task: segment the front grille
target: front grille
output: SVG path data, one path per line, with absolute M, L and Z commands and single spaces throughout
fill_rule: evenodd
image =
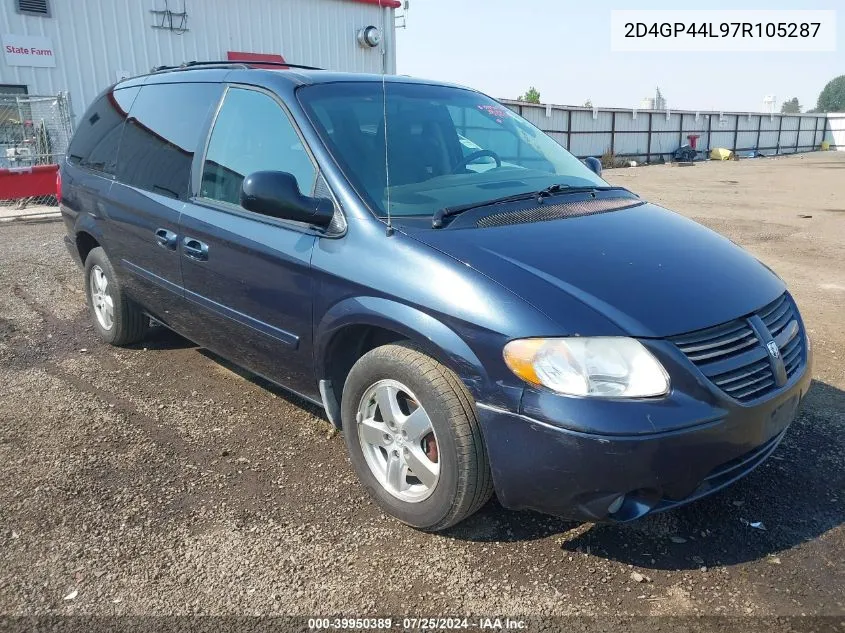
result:
M 802 362 L 803 343 L 800 337 L 796 335 L 781 351 L 786 371 L 788 377 L 794 375 L 801 366 Z
M 788 300 L 786 293 L 778 299 L 762 309 L 758 313 L 774 338 L 778 336 L 788 324 L 788 323 L 795 318 L 791 301 Z
M 804 336 L 795 306 L 787 293 L 752 315 L 713 327 L 673 337 L 669 339 L 695 364 L 710 381 L 728 395 L 741 402 L 748 402 L 764 396 L 778 388 L 779 363 L 783 364 L 787 380 L 797 373 L 805 361 Z M 772 358 L 764 342 L 773 339 L 779 344 L 779 358 Z M 752 324 L 757 323 L 757 330 Z
M 759 313 L 760 317 L 773 337 L 777 340 L 787 336 L 788 340 L 784 343 L 780 341 L 780 352 L 785 368 L 788 377 L 792 377 L 801 366 L 803 357 L 804 338 L 801 334 L 796 311 L 794 304 L 787 294 L 783 294 L 779 299 L 765 307 Z M 795 333 L 791 337 L 787 333 L 794 329 Z
M 712 381 L 725 392 L 740 401 L 749 400 L 764 394 L 773 389 L 775 385 L 775 381 L 770 362 L 767 357 L 737 369 L 711 377 Z
M 747 321 L 738 321 L 740 320 L 673 338 L 673 342 L 695 363 L 710 362 L 734 355 L 743 349 L 756 345 L 758 341 L 755 333 Z

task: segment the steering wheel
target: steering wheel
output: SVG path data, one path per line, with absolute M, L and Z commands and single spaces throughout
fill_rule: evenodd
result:
M 490 150 L 483 149 L 474 152 L 465 157 L 454 169 L 452 173 L 457 173 L 465 169 L 469 164 L 478 159 L 484 157 L 490 157 L 495 160 L 497 168 L 501 167 L 502 162 L 498 154 Z

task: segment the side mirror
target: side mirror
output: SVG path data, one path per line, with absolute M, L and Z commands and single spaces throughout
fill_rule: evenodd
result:
M 249 175 L 243 180 L 240 197 L 241 207 L 251 211 L 273 217 L 307 223 L 322 228 L 328 227 L 334 215 L 334 206 L 331 200 L 324 198 L 314 198 L 301 194 L 295 176 L 287 172 L 277 171 L 258 171 Z
M 584 159 L 585 165 L 592 171 L 597 175 L 600 176 L 602 172 L 602 166 L 601 162 L 598 158 L 594 157 L 588 157 Z

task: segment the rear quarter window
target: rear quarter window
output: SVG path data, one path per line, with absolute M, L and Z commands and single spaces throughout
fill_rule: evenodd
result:
M 122 183 L 162 195 L 184 200 L 189 197 L 191 168 L 195 152 L 199 151 L 204 140 L 201 136 L 207 120 L 216 106 L 222 91 L 222 85 L 207 83 L 174 83 L 143 86 L 131 109 L 119 148 L 117 163 L 117 179 Z
M 131 107 L 140 90 L 137 86 L 129 88 L 111 90 L 100 97 L 90 106 L 81 119 L 68 149 L 68 161 L 78 166 L 111 175 L 115 173 L 118 148 L 126 120 Z

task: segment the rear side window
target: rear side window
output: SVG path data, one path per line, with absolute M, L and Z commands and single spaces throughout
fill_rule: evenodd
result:
M 183 83 L 179 84 L 158 84 L 143 86 L 131 109 L 118 152 L 117 178 L 121 182 L 150 192 L 185 200 L 189 197 L 191 166 L 194 155 L 201 143 L 200 137 L 205 123 L 218 101 L 222 85 L 207 83 Z
M 80 122 L 68 150 L 68 160 L 78 166 L 113 175 L 115 170 L 118 148 L 125 122 L 132 104 L 139 92 L 139 87 L 111 90 L 96 100 L 85 113 Z
M 238 205 L 242 183 L 245 177 L 254 172 L 263 170 L 284 171 L 294 175 L 303 194 L 311 195 L 314 189 L 317 172 L 296 130 L 285 112 L 274 99 L 264 93 L 247 89 L 231 88 L 227 93 L 217 118 L 210 138 L 202 175 L 201 195 L 205 198 Z

